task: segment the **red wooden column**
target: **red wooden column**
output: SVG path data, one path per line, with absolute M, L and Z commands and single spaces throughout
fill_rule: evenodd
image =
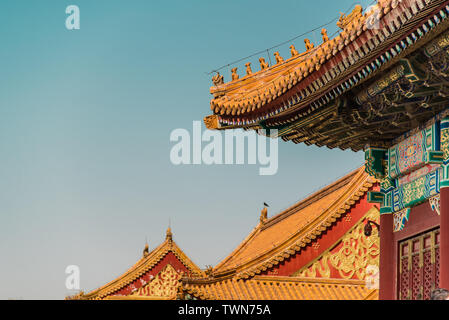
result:
M 396 300 L 395 287 L 395 277 L 394 266 L 396 265 L 395 261 L 394 252 L 393 225 L 393 214 L 382 214 L 380 217 L 380 262 L 379 295 L 380 300 Z
M 449 289 L 449 187 L 445 187 L 440 190 L 440 263 L 439 280 L 439 284 L 440 288 Z

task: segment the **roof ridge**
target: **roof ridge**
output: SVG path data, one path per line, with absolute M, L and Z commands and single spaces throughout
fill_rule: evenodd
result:
M 87 293 L 83 296 L 89 297 L 89 299 L 91 295 L 93 297 L 97 295 L 100 295 L 100 292 L 105 290 L 107 287 L 111 287 L 114 283 L 117 283 L 139 267 L 143 265 L 143 263 L 151 259 L 158 253 L 160 253 L 160 249 L 161 251 L 165 244 L 166 246 L 166 241 L 165 241 L 151 251 L 146 257 L 142 257 L 135 263 L 124 272 L 119 275 L 112 280 L 102 286 Z M 158 259 L 159 260 L 163 258 Z
M 348 184 L 364 175 L 365 171 L 365 167 L 363 164 L 362 166 L 354 170 L 328 185 L 302 200 L 301 200 L 287 209 L 281 212 L 264 223 L 259 223 L 247 237 L 224 259 L 213 269 L 216 273 L 215 276 L 225 275 L 236 270 L 240 264 L 230 269 L 222 269 L 236 254 L 244 249 L 251 241 L 254 238 L 260 233 L 290 216 L 296 213 L 300 210 L 306 207 L 315 201 L 322 198 L 332 192 Z M 269 250 L 263 254 L 251 259 L 254 260 L 259 258 L 272 251 L 273 250 Z M 342 196 L 334 202 L 343 203 Z M 315 220 L 311 220 L 308 225 L 313 224 Z M 278 250 L 285 242 L 276 247 Z M 347 196 L 350 198 L 356 191 Z M 249 262 L 244 260 L 243 264 L 247 264 Z M 287 239 L 286 242 L 291 241 L 291 239 Z M 292 237 L 297 236 L 296 232 Z M 330 209 L 329 208 L 323 212 L 323 213 Z
M 260 273 L 262 268 L 277 265 L 287 257 L 291 256 L 291 250 L 295 253 L 300 251 L 306 246 L 317 238 L 323 231 L 328 229 L 340 216 L 350 209 L 352 205 L 347 204 L 350 201 L 354 203 L 363 196 L 358 194 L 364 189 L 364 195 L 367 191 L 373 185 L 368 176 L 363 179 L 361 186 L 352 188 L 347 194 L 348 195 L 343 201 L 343 195 L 332 204 L 328 209 L 324 210 L 320 216 L 309 222 L 305 228 L 293 234 L 287 239 L 276 247 L 255 258 L 249 260 L 246 264 L 249 265 L 253 264 L 253 267 L 249 266 L 245 271 L 244 269 L 239 272 L 239 276 L 244 278 L 253 277 L 259 273 Z M 271 255 L 264 260 L 263 257 L 269 254 Z M 327 214 L 325 219 L 321 216 Z M 334 204 L 336 203 L 340 204 L 337 206 Z M 259 262 L 255 261 L 259 259 Z
M 181 263 L 194 274 L 204 276 L 204 272 L 193 262 L 171 238 L 167 237 L 162 243 L 151 251 L 148 255 L 141 258 L 133 265 L 123 273 L 106 284 L 83 295 L 83 297 L 89 299 L 102 298 L 114 293 L 128 285 L 150 270 L 158 263 L 171 251 Z
M 233 257 L 238 251 L 242 250 L 257 233 L 261 231 L 261 223 L 259 223 L 250 233 L 248 236 L 246 236 L 242 242 L 225 258 L 214 267 L 214 271 L 218 271 L 218 269 Z

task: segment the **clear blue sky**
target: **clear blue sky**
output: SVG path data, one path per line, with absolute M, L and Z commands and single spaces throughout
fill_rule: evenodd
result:
M 256 165 L 173 166 L 169 159 L 171 130 L 178 128 L 192 129 L 192 120 L 200 120 L 209 113 L 210 77 L 205 72 L 281 42 L 329 21 L 354 4 L 352 0 L 207 1 L 91 0 L 43 0 L 39 1 L 2 0 L 0 6 L 0 298 L 62 299 L 69 293 L 65 287 L 65 266 L 75 264 L 81 268 L 81 289 L 89 291 L 115 278 L 140 258 L 147 237 L 151 248 L 162 243 L 170 217 L 175 241 L 201 267 L 218 264 L 257 225 L 263 201 L 269 203 L 271 216 L 362 164 L 364 154 L 279 142 L 279 170 L 275 176 L 260 176 Z M 81 30 L 69 31 L 65 28 L 65 8 L 73 3 L 81 10 Z M 289 57 L 288 45 L 280 48 L 281 55 Z M 295 42 L 297 49 L 303 49 L 303 38 Z M 239 70 L 243 72 L 245 63 L 241 61 Z M 319 33 L 309 37 L 319 40 Z M 229 70 L 223 73 L 229 80 Z

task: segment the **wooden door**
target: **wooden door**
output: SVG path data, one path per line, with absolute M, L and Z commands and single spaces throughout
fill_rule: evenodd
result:
M 426 300 L 430 299 L 430 295 L 432 290 L 438 287 L 439 279 L 439 229 L 436 229 L 403 241 L 399 242 L 399 298 L 401 300 Z

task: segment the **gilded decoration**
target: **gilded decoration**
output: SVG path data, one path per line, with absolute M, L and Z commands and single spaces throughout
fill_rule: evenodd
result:
M 449 45 L 449 34 L 446 33 L 445 35 L 437 39 L 438 46 L 442 49 L 444 49 L 448 47 Z
M 333 249 L 325 253 L 316 261 L 293 275 L 293 276 L 317 278 L 315 277 L 330 278 L 332 269 L 337 270 L 341 278 L 346 279 L 352 279 L 365 280 L 368 265 L 369 266 L 379 266 L 379 252 L 380 245 L 377 227 L 373 231 L 372 235 L 367 238 L 364 234 L 365 221 L 370 220 L 379 223 L 379 212 L 372 208 L 367 215 L 348 233 L 342 238 L 340 243 Z
M 435 55 L 441 51 L 449 47 L 449 31 L 444 34 L 424 47 L 424 52 L 430 57 L 431 57 Z
M 299 273 L 294 275 L 296 277 L 305 277 L 318 278 L 316 277 L 330 278 L 331 274 L 331 271 L 329 265 L 329 255 L 324 255 L 320 260 L 316 262 L 310 267 Z
M 162 271 L 157 274 L 152 280 L 142 287 L 132 293 L 131 296 L 148 296 L 167 297 L 171 297 L 176 295 L 179 281 L 182 275 L 175 270 L 170 264 L 167 264 Z
M 440 144 L 441 142 L 441 150 L 443 151 L 444 157 L 444 161 L 448 161 L 449 159 L 449 128 L 442 128 L 441 133 Z
M 440 196 L 438 193 L 438 195 L 433 197 L 429 199 L 429 203 L 432 210 L 433 211 L 440 215 Z
M 439 182 L 441 174 L 441 170 L 438 169 L 426 175 L 420 177 L 409 183 L 403 185 L 392 191 L 392 207 L 393 211 L 398 211 L 403 209 L 407 207 L 411 207 L 420 203 L 433 196 L 437 195 L 440 191 Z
M 367 195 L 367 202 L 370 203 L 384 203 L 385 194 L 383 192 L 369 191 Z
M 405 185 L 401 189 L 402 192 L 395 192 L 394 195 L 393 199 L 395 203 L 399 203 L 401 199 L 400 198 L 402 193 L 402 202 L 407 203 L 411 203 L 414 199 L 423 197 L 424 196 L 425 186 L 425 177 L 420 177 L 422 178 L 417 179 L 412 182 Z
M 401 78 L 405 75 L 405 68 L 402 64 L 397 67 L 391 72 L 386 76 L 382 78 L 369 87 L 367 91 L 369 97 L 373 97 L 381 92 L 392 84 L 399 80 Z
M 395 184 L 395 180 L 387 179 L 389 178 L 385 178 L 380 181 L 380 183 L 381 191 L 386 192 L 390 191 L 394 189 L 396 185 Z
M 397 232 L 403 230 L 407 221 L 409 220 L 410 208 L 405 208 L 407 209 L 404 209 L 394 213 L 393 216 L 393 232 Z

